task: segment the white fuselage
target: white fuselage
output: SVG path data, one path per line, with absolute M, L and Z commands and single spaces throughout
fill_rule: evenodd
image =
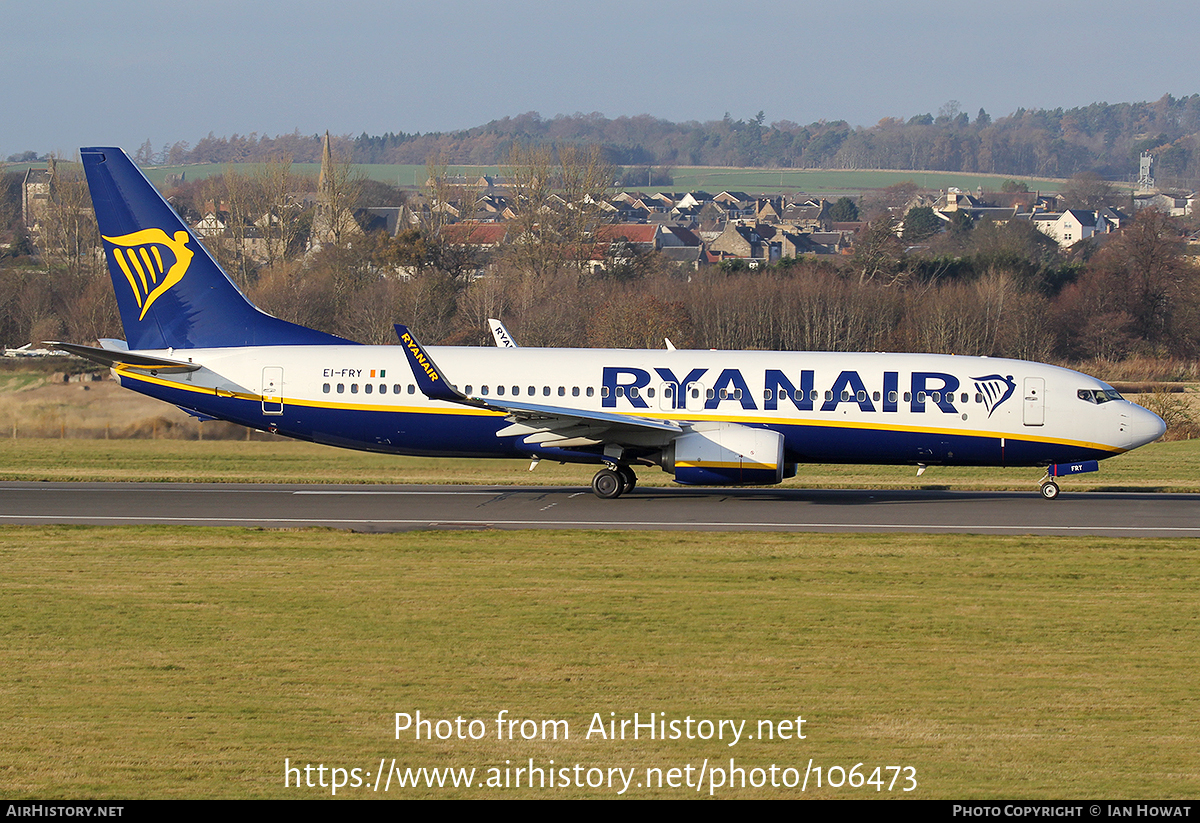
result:
M 764 352 L 433 347 L 427 349 L 459 392 L 486 400 L 521 402 L 583 412 L 606 412 L 697 426 L 719 423 L 781 431 L 788 462 L 928 463 L 980 465 L 1034 465 L 1111 456 L 1157 438 L 1162 432 L 1159 418 L 1120 398 L 1103 382 L 1064 368 L 1016 360 L 924 354 Z M 290 346 L 146 352 L 203 365 L 188 374 L 151 374 L 148 369 L 118 368 L 123 385 L 207 415 L 318 442 L 406 454 L 536 456 L 539 450 L 515 435 L 496 436 L 507 425 L 504 414 L 428 399 L 422 394 L 400 346 Z M 595 454 L 580 451 L 580 460 L 595 463 Z

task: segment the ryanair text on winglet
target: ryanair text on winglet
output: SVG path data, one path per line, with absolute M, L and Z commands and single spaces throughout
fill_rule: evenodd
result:
M 439 376 L 421 350 L 421 349 L 409 334 L 405 333 L 401 338 L 405 344 L 412 353 L 416 363 L 421 366 L 429 378 L 434 381 L 440 380 Z

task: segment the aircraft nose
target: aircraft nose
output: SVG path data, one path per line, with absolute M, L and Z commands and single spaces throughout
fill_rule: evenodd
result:
M 1141 406 L 1132 403 L 1129 412 L 1129 434 L 1131 441 L 1131 448 L 1136 448 L 1154 441 L 1163 436 L 1167 427 L 1165 421 L 1156 414 Z

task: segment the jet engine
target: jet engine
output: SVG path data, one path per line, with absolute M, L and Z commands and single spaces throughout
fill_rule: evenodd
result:
M 784 440 L 779 432 L 736 424 L 715 423 L 696 425 L 688 432 L 674 439 L 662 454 L 662 468 L 673 475 L 677 483 L 692 485 L 766 485 L 780 483 L 785 475 Z

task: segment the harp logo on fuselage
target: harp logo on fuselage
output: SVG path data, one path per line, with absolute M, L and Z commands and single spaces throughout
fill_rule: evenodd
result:
M 103 236 L 110 245 L 110 252 L 131 287 L 137 304 L 141 311 L 139 320 L 144 319 L 149 308 L 159 297 L 182 279 L 190 265 L 194 252 L 186 246 L 190 236 L 184 231 L 177 231 L 172 239 L 160 228 L 151 228 L 116 237 Z
M 988 376 L 970 378 L 974 381 L 977 392 L 982 396 L 989 418 L 995 409 L 1011 397 L 1015 389 L 1016 384 L 1012 375 L 1004 376 L 998 374 L 986 375 Z

